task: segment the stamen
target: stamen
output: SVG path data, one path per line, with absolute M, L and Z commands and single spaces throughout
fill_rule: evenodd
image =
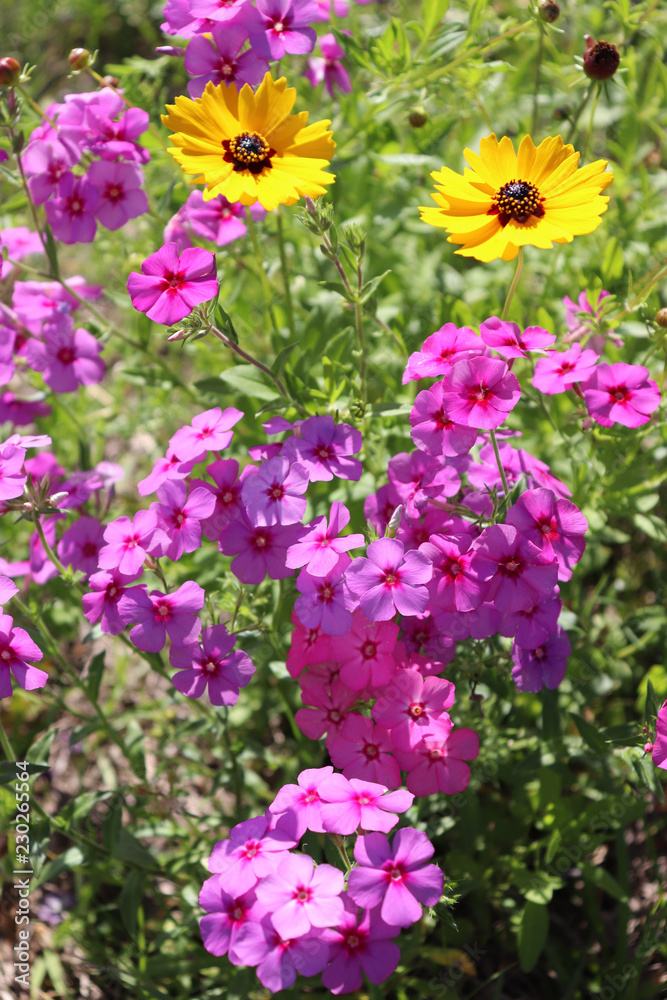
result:
M 504 228 L 511 220 L 521 223 L 527 222 L 531 217 L 540 218 L 544 216 L 543 199 L 534 185 L 526 181 L 520 180 L 512 180 L 500 188 L 493 197 L 494 204 L 487 214 L 497 215 L 500 223 Z
M 233 163 L 235 172 L 247 170 L 254 174 L 259 174 L 263 170 L 272 166 L 271 157 L 276 154 L 262 135 L 255 131 L 248 131 L 237 134 L 230 140 L 223 140 L 222 145 L 225 152 L 223 159 L 227 162 Z

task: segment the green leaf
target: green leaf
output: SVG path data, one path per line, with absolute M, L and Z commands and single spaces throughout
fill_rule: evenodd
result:
M 607 748 L 604 741 L 594 726 L 593 726 L 575 712 L 569 712 L 570 716 L 574 722 L 584 742 L 601 757 L 606 754 Z
M 158 866 L 155 858 L 147 848 L 125 828 L 121 828 L 119 837 L 112 850 L 113 856 L 119 860 L 133 866 L 150 870 L 157 870 Z
M 62 872 L 80 868 L 86 859 L 84 852 L 77 845 L 69 848 L 64 852 L 44 866 L 39 876 L 35 881 L 35 886 L 40 885 L 47 881 L 51 881 L 58 877 Z
M 326 280 L 328 281 L 320 281 L 319 285 L 330 291 L 336 292 L 347 301 L 351 302 L 354 301 L 349 295 L 347 291 L 341 282 L 332 281 Z
M 275 385 L 267 385 L 267 377 L 252 365 L 238 365 L 224 371 L 220 375 L 220 379 L 239 393 L 245 394 L 252 399 L 258 399 L 266 401 L 274 399 L 276 392 Z
M 657 716 L 660 706 L 654 687 L 650 678 L 647 678 L 646 691 L 645 721 L 648 726 Z
M 271 367 L 272 372 L 279 377 L 282 373 L 286 363 L 294 349 L 299 345 L 300 341 L 294 341 L 287 345 L 280 351 Z
M 238 345 L 239 339 L 231 318 L 227 312 L 217 302 L 214 312 L 214 318 L 215 324 L 233 343 Z
M 364 284 L 361 291 L 360 302 L 363 303 L 367 301 L 373 294 L 385 276 L 391 273 L 391 269 L 387 269 L 384 273 L 373 278 Z
M 628 901 L 628 893 L 606 869 L 600 866 L 594 866 L 587 862 L 580 862 L 579 866 L 584 880 L 603 890 L 616 899 L 624 903 Z
M 520 966 L 524 973 L 530 972 L 536 964 L 546 942 L 549 924 L 549 919 L 547 907 L 533 902 L 527 902 L 522 913 L 518 936 L 518 946 Z
M 94 656 L 90 663 L 88 668 L 87 685 L 88 694 L 91 700 L 96 703 L 98 698 L 102 678 L 105 664 L 105 652 L 104 650 Z
M 127 875 L 124 886 L 119 898 L 119 908 L 124 925 L 131 936 L 135 935 L 137 924 L 137 913 L 141 904 L 144 879 L 144 872 L 134 870 Z
M 449 0 L 423 0 L 421 11 L 424 28 L 424 40 L 428 39 L 439 24 L 449 8 Z
M 46 239 L 46 245 L 45 250 L 50 266 L 53 277 L 58 280 L 60 276 L 57 253 L 57 249 L 51 228 L 47 223 L 44 227 L 44 232 Z
M 544 872 L 537 870 L 530 870 L 523 868 L 518 868 L 512 872 L 512 880 L 527 901 L 539 904 L 547 904 L 551 899 L 555 890 L 562 887 L 563 883 L 561 879 L 551 876 Z
M 125 743 L 129 752 L 129 758 L 131 766 L 135 774 L 140 778 L 145 779 L 146 775 L 146 769 L 144 749 L 144 732 L 136 719 L 132 718 L 128 724 L 125 736 Z
M 553 833 L 552 833 L 548 843 L 545 858 L 546 864 L 550 864 L 553 859 L 556 855 L 560 847 L 562 840 L 562 836 L 559 829 L 554 829 Z
M 16 779 L 17 769 L 16 763 L 12 761 L 4 761 L 0 763 L 0 785 L 13 783 Z M 39 774 L 49 769 L 49 764 L 36 764 L 30 763 L 25 767 L 20 768 L 23 774 L 26 770 L 30 775 Z

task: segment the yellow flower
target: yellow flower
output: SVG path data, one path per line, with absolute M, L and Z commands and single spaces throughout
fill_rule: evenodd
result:
M 605 172 L 608 163 L 600 159 L 577 171 L 580 154 L 558 136 L 547 138 L 536 148 L 530 136 L 524 137 L 516 154 L 511 140 L 504 136 L 499 143 L 494 133 L 481 140 L 479 156 L 467 148 L 463 153 L 471 168 L 465 168 L 463 176 L 445 167 L 432 173 L 438 193 L 431 196 L 439 207 L 421 207 L 421 219 L 429 224 L 444 228 L 449 232 L 448 242 L 464 244 L 456 253 L 483 261 L 498 259 L 511 260 L 516 257 L 519 247 L 527 245 L 550 249 L 554 243 L 570 243 L 574 236 L 593 232 L 601 222 L 600 215 L 606 210 L 609 199 L 599 195 L 613 180 L 612 172 Z
M 296 89 L 287 87 L 285 77 L 275 81 L 268 72 L 255 93 L 246 83 L 240 91 L 233 85 L 208 83 L 202 97 L 194 100 L 179 95 L 174 105 L 167 105 L 168 114 L 162 116 L 163 123 L 174 132 L 170 138 L 175 147 L 169 150 L 186 174 L 196 175 L 190 183 L 205 183 L 204 201 L 222 194 L 230 201 L 250 205 L 258 201 L 267 210 L 273 210 L 280 204 L 294 205 L 301 196 L 317 197 L 325 192 L 325 185 L 334 182 L 334 175 L 323 172 L 336 149 L 326 120 L 307 125 L 308 112 L 290 114 L 296 98 Z

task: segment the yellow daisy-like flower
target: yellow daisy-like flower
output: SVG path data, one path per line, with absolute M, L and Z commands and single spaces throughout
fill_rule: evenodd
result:
M 186 174 L 197 175 L 190 183 L 205 183 L 204 201 L 222 194 L 230 201 L 250 205 L 258 201 L 267 210 L 273 210 L 280 204 L 293 205 L 302 196 L 319 197 L 334 180 L 334 175 L 324 172 L 336 149 L 326 120 L 307 125 L 308 112 L 290 114 L 296 98 L 296 89 L 287 87 L 285 77 L 275 81 L 268 72 L 255 93 L 247 83 L 240 91 L 233 85 L 208 83 L 201 98 L 177 97 L 175 105 L 167 105 L 168 114 L 162 116 L 163 123 L 174 132 L 170 138 L 175 147 L 169 150 Z
M 516 257 L 519 247 L 530 245 L 550 249 L 554 243 L 568 243 L 577 235 L 592 233 L 598 226 L 609 199 L 599 194 L 614 180 L 611 172 L 605 172 L 608 162 L 599 160 L 577 170 L 580 154 L 558 136 L 547 138 L 536 148 L 530 136 L 523 137 L 517 154 L 509 137 L 503 137 L 499 143 L 494 133 L 481 140 L 479 156 L 469 149 L 463 151 L 470 168 L 465 168 L 463 176 L 445 167 L 432 173 L 438 193 L 431 195 L 438 207 L 420 207 L 421 219 L 429 224 L 444 228 L 449 232 L 448 242 L 464 245 L 455 253 L 485 262 L 500 258 L 510 260 Z

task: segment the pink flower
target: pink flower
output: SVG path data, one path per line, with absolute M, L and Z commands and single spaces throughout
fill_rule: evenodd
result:
M 325 577 L 313 577 L 304 568 L 297 578 L 296 585 L 301 595 L 295 602 L 295 611 L 301 622 L 308 628 L 315 628 L 320 626 L 325 634 L 333 636 L 347 635 L 352 624 L 352 615 L 349 609 L 355 606 L 357 602 L 350 594 L 346 584 L 345 574 L 351 562 L 347 554 L 342 554 L 337 564 Z
M 30 401 L 17 398 L 13 392 L 7 391 L 0 395 L 0 422 L 11 421 L 14 426 L 23 426 L 33 423 L 36 418 L 48 416 L 51 412 L 51 407 L 46 403 L 39 401 Z
M 189 698 L 200 698 L 207 689 L 211 705 L 234 705 L 238 699 L 240 688 L 247 686 L 255 671 L 255 667 L 246 653 L 240 650 L 233 650 L 236 637 L 228 633 L 224 625 L 216 625 L 202 629 L 201 642 L 181 647 L 172 646 L 170 650 L 170 664 L 179 671 L 171 679 L 176 688 Z
M 445 375 L 456 361 L 488 353 L 480 337 L 469 327 L 458 328 L 452 323 L 447 323 L 424 341 L 421 351 L 411 354 L 403 376 L 403 385 L 412 380 Z
M 293 611 L 290 619 L 295 626 L 292 633 L 290 647 L 287 657 L 286 666 L 291 677 L 297 677 L 308 664 L 324 662 L 330 658 L 330 647 L 331 639 L 323 633 L 320 627 L 310 629 L 303 626 Z
M 289 568 L 298 568 L 305 566 L 311 576 L 325 576 L 339 563 L 339 556 L 353 548 L 363 546 L 365 542 L 363 534 L 353 534 L 342 537 L 337 537 L 350 521 L 350 513 L 341 501 L 335 501 L 331 505 L 328 525 L 326 516 L 317 518 L 306 526 L 310 529 L 297 543 L 288 550 L 286 563 Z
M 283 785 L 268 810 L 274 818 L 272 824 L 274 828 L 287 829 L 297 842 L 307 830 L 320 833 L 324 832 L 322 821 L 322 802 L 319 791 L 324 780 L 333 774 L 333 767 L 327 766 L 322 768 L 306 769 L 299 774 L 296 785 L 291 784 Z
M 307 501 L 303 496 L 308 486 L 308 474 L 305 468 L 298 463 L 292 463 L 282 456 L 277 456 L 263 463 L 256 472 L 245 480 L 241 495 L 250 521 L 256 525 L 293 524 L 301 521 L 306 508 Z
M 331 733 L 327 741 L 330 758 L 335 766 L 342 769 L 345 777 L 353 777 L 377 783 L 392 789 L 398 788 L 401 784 L 399 767 L 392 754 L 394 748 L 388 732 L 379 726 L 375 726 L 372 720 L 357 713 L 349 713 L 338 732 Z
M 151 543 L 157 527 L 157 514 L 151 510 L 141 510 L 136 513 L 132 521 L 126 516 L 120 516 L 106 526 L 103 539 L 108 543 L 101 549 L 99 556 L 99 565 L 101 569 L 108 570 L 118 569 L 120 573 L 130 577 L 136 574 L 143 568 L 144 561 L 151 547 Z
M 420 797 L 441 792 L 448 794 L 456 794 L 466 789 L 470 779 L 470 768 L 464 761 L 476 758 L 479 752 L 479 737 L 473 730 L 467 729 L 452 730 L 446 738 L 427 737 L 413 749 L 408 751 L 396 750 L 396 757 L 402 769 L 408 773 L 406 784 L 409 790 Z
M 143 181 L 143 174 L 138 164 L 106 161 L 102 160 L 93 162 L 88 169 L 86 176 L 99 192 L 99 201 L 95 213 L 99 222 L 109 230 L 115 230 L 121 227 L 128 221 L 148 211 L 149 207 L 146 194 L 141 188 Z
M 180 256 L 175 243 L 167 243 L 158 251 L 147 258 L 142 264 L 142 273 L 132 272 L 128 279 L 127 286 L 134 308 L 147 314 L 150 319 L 167 326 L 171 326 L 190 314 L 194 307 L 215 297 L 219 290 L 216 274 L 215 255 L 205 250 L 194 248 L 184 250 Z
M 58 192 L 60 181 L 68 172 L 69 168 L 80 160 L 81 152 L 74 143 L 61 141 L 54 137 L 47 142 L 40 139 L 34 139 L 29 142 L 22 156 L 23 169 L 28 176 L 28 185 L 32 199 L 36 205 L 41 205 Z
M 533 386 L 547 395 L 551 395 L 567 391 L 572 388 L 574 384 L 590 377 L 594 371 L 598 361 L 598 357 L 594 350 L 582 350 L 580 343 L 576 342 L 567 350 L 561 352 L 549 351 L 546 357 L 537 360 L 532 381 Z
M 118 607 L 119 614 L 126 624 L 136 623 L 130 633 L 130 639 L 139 649 L 149 652 L 159 652 L 164 647 L 167 634 L 174 646 L 185 646 L 196 640 L 200 633 L 202 626 L 197 614 L 203 607 L 205 592 L 196 582 L 188 581 L 171 594 L 154 591 L 148 594 L 146 586 L 140 585 L 129 589 L 120 600 Z
M 405 553 L 403 544 L 396 539 L 383 538 L 372 542 L 368 547 L 367 556 L 354 559 L 347 573 L 348 586 L 354 595 L 358 597 L 362 609 L 370 620 L 383 621 L 393 618 L 397 611 L 402 614 L 411 615 L 425 612 L 428 602 L 428 592 L 425 586 L 432 576 L 432 563 L 421 552 L 413 550 Z
M 83 516 L 73 523 L 63 534 L 58 545 L 58 555 L 63 564 L 71 567 L 76 571 L 83 571 L 87 576 L 95 572 L 98 566 L 98 557 L 103 544 L 103 529 L 98 519 L 93 517 Z
M 201 487 L 195 488 L 188 494 L 188 488 L 184 482 L 177 480 L 167 480 L 158 488 L 157 493 L 160 503 L 152 503 L 150 509 L 156 513 L 158 526 L 164 534 L 163 544 L 151 548 L 155 554 L 165 555 L 170 559 L 176 561 L 186 552 L 196 551 L 201 545 L 201 520 L 211 515 L 215 507 L 215 497 L 207 490 Z
M 13 259 L 19 261 L 28 256 L 38 253 L 43 253 L 44 249 L 38 233 L 31 231 L 27 226 L 17 226 L 0 230 L 0 246 L 6 247 L 8 256 Z M 1 275 L 6 278 L 14 271 L 14 267 L 7 261 L 2 261 Z
M 514 526 L 531 542 L 542 550 L 543 554 L 558 561 L 558 579 L 563 581 L 571 579 L 573 566 L 580 560 L 585 548 L 584 535 L 588 529 L 587 519 L 571 501 L 557 497 L 550 489 L 526 490 L 509 509 L 506 516 L 506 523 Z
M 13 626 L 13 617 L 0 613 L 0 698 L 9 697 L 12 693 L 11 675 L 24 690 L 33 690 L 44 687 L 48 679 L 48 673 L 32 666 L 30 662 L 41 660 L 43 654 L 24 629 Z
M 319 685 L 304 685 L 301 696 L 303 703 L 309 707 L 299 709 L 295 714 L 295 721 L 303 733 L 311 739 L 319 739 L 328 732 L 327 747 L 335 734 L 342 728 L 350 708 L 357 701 L 357 693 L 351 690 L 339 680 L 334 680 L 329 691 Z
M 408 827 L 397 831 L 391 848 L 388 839 L 383 833 L 370 833 L 357 838 L 353 854 L 359 865 L 350 872 L 348 890 L 351 899 L 362 907 L 370 909 L 381 904 L 380 914 L 383 920 L 391 926 L 407 927 L 422 918 L 422 906 L 433 906 L 440 900 L 444 885 L 444 875 L 437 865 L 425 863 L 434 855 L 434 847 L 424 832 Z
M 493 358 L 475 357 L 469 360 L 457 361 L 443 379 L 443 400 L 451 420 L 470 427 L 489 429 L 500 426 L 519 400 L 521 393 L 518 381 L 504 362 Z
M 522 334 L 518 324 L 502 320 L 494 316 L 480 324 L 480 335 L 484 343 L 506 359 L 521 357 L 527 357 L 527 351 L 538 351 L 542 352 L 556 340 L 556 336 L 540 327 L 536 326 L 526 328 Z
M 340 673 L 341 680 L 353 691 L 360 691 L 367 687 L 381 687 L 388 683 L 396 668 L 393 653 L 399 630 L 397 624 L 391 621 L 374 622 L 369 620 L 362 610 L 356 610 L 353 615 L 353 622 L 350 631 L 340 639 L 334 639 L 331 645 L 331 655 L 341 664 Z
M 2 609 L 5 603 L 18 593 L 19 589 L 13 581 L 8 577 L 4 576 L 0 576 L 0 613 L 2 613 Z
M 244 221 L 246 208 L 239 202 L 231 203 L 222 195 L 205 202 L 201 190 L 197 189 L 190 194 L 184 206 L 179 210 L 182 214 L 181 218 L 189 231 L 204 239 L 210 240 L 220 246 L 224 246 L 245 235 L 247 228 Z
M 360 828 L 366 831 L 376 831 L 389 832 L 398 822 L 397 813 L 403 813 L 413 804 L 414 795 L 402 789 L 390 792 L 384 785 L 355 778 L 348 779 L 340 774 L 333 774 L 322 781 L 319 792 L 322 801 L 321 816 L 324 831 L 345 835 L 353 834 Z
M 228 406 L 223 412 L 218 406 L 194 416 L 191 425 L 185 426 L 176 431 L 170 440 L 170 448 L 183 459 L 196 463 L 204 460 L 208 451 L 218 451 L 226 449 L 233 439 L 232 427 L 243 417 L 243 412 Z
M 545 554 L 515 528 L 508 524 L 495 524 L 485 528 L 475 544 L 475 553 L 470 567 L 488 587 L 487 597 L 501 612 L 512 612 L 526 609 L 535 603 L 552 595 L 556 584 L 558 573 L 556 559 L 550 554 Z
M 280 59 L 286 54 L 307 54 L 313 50 L 316 39 L 316 32 L 307 25 L 317 19 L 318 11 L 314 0 L 256 0 L 256 7 L 262 19 L 268 48 L 268 58 L 272 60 Z
M 4 441 L 0 446 L 0 501 L 14 499 L 22 495 L 27 479 L 27 475 L 24 469 L 24 463 L 26 452 L 24 448 L 17 447 L 13 444 Z
M 512 671 L 512 677 L 520 691 L 539 692 L 544 685 L 549 689 L 556 689 L 565 677 L 567 659 L 571 652 L 571 645 L 566 632 L 561 627 L 557 627 L 546 640 L 535 649 L 526 649 L 514 643 L 512 649 L 512 658 L 515 665 Z
M 313 860 L 308 856 L 289 853 L 281 858 L 273 872 L 261 879 L 256 889 L 259 901 L 268 908 L 273 926 L 283 939 L 298 937 L 307 933 L 313 927 L 326 927 L 337 923 L 343 916 L 343 902 L 340 896 L 344 888 L 344 877 L 342 872 L 328 864 L 320 864 L 315 868 Z
M 323 970 L 328 961 L 329 949 L 319 929 L 315 929 L 302 936 L 283 939 L 272 924 L 270 913 L 257 922 L 247 922 L 236 939 L 234 953 L 236 963 L 248 966 L 257 966 L 257 977 L 264 987 L 274 993 L 287 989 L 295 983 L 298 973 L 309 977 Z
M 667 700 L 658 711 L 656 725 L 657 733 L 655 741 L 652 748 L 652 759 L 654 764 L 660 769 L 667 770 Z
M 429 389 L 420 391 L 416 397 L 414 406 L 410 414 L 410 422 L 412 426 L 411 436 L 417 447 L 428 454 L 434 456 L 444 455 L 450 457 L 468 453 L 477 440 L 478 432 L 476 428 L 453 422 L 447 412 L 442 383 L 437 383 Z
M 648 369 L 642 365 L 616 364 L 600 364 L 593 373 L 581 386 L 590 416 L 599 424 L 605 427 L 611 427 L 615 422 L 632 428 L 640 426 L 648 422 L 651 414 L 660 404 L 661 394 L 656 382 L 649 378 Z
M 239 462 L 233 459 L 221 459 L 208 465 L 206 470 L 214 481 L 214 485 L 205 480 L 195 479 L 191 480 L 191 487 L 200 487 L 208 490 L 214 498 L 215 506 L 212 514 L 201 522 L 202 531 L 207 538 L 218 541 L 223 527 L 231 521 L 240 517 L 243 511 L 241 500 L 241 487 L 247 475 L 252 473 L 254 467 L 247 465 L 239 478 Z
M 189 10 L 196 18 L 211 22 L 222 22 L 229 26 L 230 22 L 239 23 L 251 17 L 253 24 L 258 22 L 251 0 L 189 0 Z M 184 35 L 179 29 L 175 33 L 184 37 L 191 37 L 191 34 L 200 34 L 204 31 L 209 31 L 213 28 L 213 24 L 205 25 L 193 25 L 193 30 Z M 175 7 L 174 0 L 168 6 Z M 167 11 L 165 7 L 165 15 L 168 16 Z M 178 23 L 177 27 L 184 27 Z
M 200 930 L 204 946 L 209 953 L 218 956 L 229 954 L 229 959 L 235 964 L 239 964 L 234 955 L 234 945 L 242 927 L 248 922 L 258 919 L 265 909 L 257 904 L 256 895 L 253 890 L 236 897 L 232 896 L 224 889 L 224 876 L 216 874 L 205 880 L 199 895 L 199 905 L 206 911 L 206 915 L 200 920 Z
M 73 392 L 81 385 L 89 385 L 98 383 L 104 378 L 105 364 L 98 356 L 104 348 L 91 333 L 81 328 L 74 329 L 73 320 L 67 315 L 62 315 L 53 322 L 45 323 L 43 329 L 43 341 L 31 340 L 27 347 L 27 357 L 30 365 L 34 370 L 43 372 L 43 379 L 57 393 Z
M 398 928 L 390 926 L 383 921 L 377 910 L 364 910 L 360 916 L 358 908 L 346 895 L 344 899 L 345 911 L 342 919 L 335 928 L 325 929 L 321 934 L 329 946 L 329 964 L 322 974 L 322 983 L 334 996 L 358 991 L 362 985 L 362 970 L 373 984 L 381 984 L 394 972 L 400 959 L 400 949 L 390 939 L 398 934 Z
M 315 22 L 327 22 L 331 19 L 332 5 L 336 19 L 346 17 L 349 12 L 349 3 L 345 0 L 315 0 L 318 11 L 317 15 L 314 19 Z
M 549 600 L 533 604 L 530 608 L 511 613 L 504 613 L 498 629 L 499 634 L 508 637 L 514 637 L 518 646 L 534 649 L 544 643 L 556 627 L 559 615 L 562 609 L 562 602 L 559 598 L 555 597 Z
M 231 23 L 227 21 L 213 26 L 209 35 L 197 35 L 189 41 L 185 56 L 185 70 L 193 78 L 188 83 L 188 91 L 192 99 L 201 97 L 208 82 L 212 82 L 216 86 L 234 84 L 239 91 L 245 83 L 255 88 L 261 82 L 268 68 L 268 61 L 251 48 L 241 54 L 241 52 L 249 36 L 248 26 L 241 22 Z M 222 9 L 229 6 L 226 2 Z
M 348 74 L 342 62 L 345 54 L 331 32 L 320 37 L 319 42 L 323 57 L 312 57 L 308 59 L 307 68 L 303 74 L 314 88 L 323 81 L 330 96 L 333 97 L 336 88 L 345 93 L 351 92 L 352 88 Z
M 389 479 L 399 496 L 400 500 L 405 506 L 405 512 L 408 518 L 419 520 L 429 497 L 446 497 L 453 496 L 458 492 L 461 482 L 460 477 L 454 466 L 454 462 L 447 462 L 442 458 L 434 459 L 427 456 L 422 451 L 415 451 L 410 454 L 398 453 L 391 458 L 388 464 L 388 473 Z
M 97 226 L 95 215 L 99 200 L 99 192 L 86 177 L 75 177 L 70 173 L 66 173 L 58 184 L 58 196 L 46 202 L 46 216 L 55 238 L 67 244 L 93 242 Z
M 209 859 L 208 866 L 210 872 L 223 874 L 226 891 L 236 897 L 254 888 L 259 881 L 270 874 L 286 851 L 295 846 L 296 841 L 283 830 L 269 830 L 269 821 L 263 816 L 244 821 L 233 827 L 230 832 L 230 838 L 217 842 Z
M 284 525 L 254 526 L 244 513 L 242 518 L 231 521 L 222 529 L 218 543 L 221 553 L 237 557 L 232 560 L 231 570 L 238 579 L 247 584 L 260 583 L 267 575 L 273 579 L 284 579 L 292 575 L 292 571 L 286 566 L 286 552 L 298 539 L 303 529 L 300 525 Z
M 119 634 L 125 627 L 125 623 L 121 618 L 118 612 L 118 603 L 128 588 L 127 584 L 135 582 L 141 574 L 125 575 L 115 568 L 110 571 L 104 570 L 91 575 L 87 583 L 91 592 L 83 595 L 82 601 L 85 618 L 92 624 L 101 619 L 100 626 L 102 632 L 113 635 Z
M 283 444 L 281 454 L 290 460 L 298 462 L 306 468 L 310 481 L 330 481 L 335 477 L 356 481 L 360 479 L 362 470 L 361 461 L 348 457 L 362 448 L 362 437 L 359 431 L 344 423 L 335 424 L 331 415 L 311 417 L 301 423 L 297 436 L 287 438 Z
M 145 496 L 155 492 L 160 485 L 167 480 L 181 480 L 187 478 L 195 463 L 195 459 L 184 461 L 176 454 L 172 448 L 167 448 L 166 457 L 158 459 L 149 475 L 137 484 L 137 489 L 140 495 Z
M 446 739 L 453 726 L 447 710 L 454 703 L 455 689 L 451 682 L 437 677 L 424 678 L 417 669 L 400 669 L 395 675 L 385 692 L 373 706 L 372 715 L 376 722 L 389 731 L 395 748 L 411 751 L 423 739 Z
M 440 609 L 451 612 L 458 611 L 467 612 L 475 609 L 484 601 L 488 589 L 475 573 L 472 564 L 476 549 L 473 546 L 473 538 L 469 535 L 456 535 L 449 537 L 437 534 L 432 534 L 429 542 L 421 544 L 419 550 L 433 563 L 433 575 L 428 584 L 428 589 L 432 599 L 432 613 Z
M 566 322 L 569 332 L 566 341 L 576 340 L 581 337 L 585 342 L 588 338 L 589 345 L 596 353 L 600 354 L 604 347 L 606 336 L 611 336 L 616 346 L 623 346 L 623 341 L 613 337 L 614 331 L 609 330 L 601 334 L 593 332 L 594 324 L 588 325 L 579 319 L 577 313 L 587 313 L 598 320 L 601 314 L 599 309 L 593 310 L 589 297 L 589 293 L 586 288 L 579 295 L 576 303 L 567 296 L 563 298 Z M 596 306 L 600 306 L 604 299 L 611 294 L 603 289 L 599 294 Z

